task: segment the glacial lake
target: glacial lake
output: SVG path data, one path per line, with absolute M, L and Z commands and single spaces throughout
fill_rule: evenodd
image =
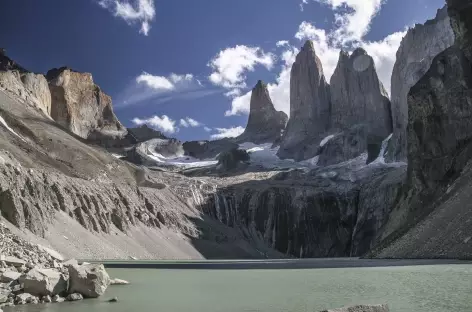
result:
M 330 308 L 337 308 L 345 305 L 387 303 L 392 312 L 472 312 L 472 264 L 447 264 L 438 265 L 340 268 L 300 269 L 260 269 L 238 270 L 214 269 L 108 269 L 110 276 L 129 280 L 133 284 L 126 286 L 111 286 L 103 297 L 71 303 L 20 306 L 13 308 L 5 308 L 5 312 L 13 311 L 30 312 L 57 312 L 61 311 L 74 312 L 127 312 L 131 311 L 142 312 L 150 311 L 175 312 L 189 311 L 194 312 L 315 312 Z M 105 302 L 112 297 L 118 297 L 118 303 Z

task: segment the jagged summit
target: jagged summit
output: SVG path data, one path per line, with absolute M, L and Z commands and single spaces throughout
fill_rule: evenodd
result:
M 250 104 L 250 111 L 247 125 L 243 134 L 236 139 L 237 141 L 244 142 L 252 142 L 257 144 L 264 143 L 272 143 L 277 140 L 279 140 L 283 129 L 284 129 L 288 119 L 288 116 L 283 112 L 276 111 L 272 101 L 266 84 L 261 80 L 259 80 L 253 89 L 252 92 Z
M 384 138 L 388 136 L 392 130 L 392 125 L 390 107 L 390 101 L 386 96 L 384 88 L 378 77 L 372 57 L 363 48 L 357 48 L 349 55 L 345 52 L 341 51 L 338 63 L 330 82 L 331 90 L 331 127 L 335 129 L 346 129 L 358 124 L 365 124 L 369 127 L 369 132 Z

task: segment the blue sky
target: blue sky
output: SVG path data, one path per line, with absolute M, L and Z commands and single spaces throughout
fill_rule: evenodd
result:
M 276 108 L 289 112 L 288 92 L 290 67 L 296 53 L 306 39 L 313 39 L 328 78 L 334 69 L 340 47 L 362 46 L 373 56 L 380 76 L 387 88 L 397 49 L 406 28 L 435 16 L 436 10 L 444 5 L 444 0 L 242 0 L 235 1 L 223 0 L 51 0 L 45 1 L 17 0 L 1 0 L 0 46 L 6 48 L 9 56 L 30 70 L 43 73 L 52 68 L 66 65 L 78 71 L 92 72 L 96 84 L 112 97 L 116 114 L 127 127 L 145 122 L 182 140 L 206 139 L 241 132 L 246 123 L 251 88 L 260 78 L 267 82 Z

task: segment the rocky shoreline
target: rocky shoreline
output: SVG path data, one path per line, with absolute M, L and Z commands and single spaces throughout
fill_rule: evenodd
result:
M 45 303 L 58 303 L 66 301 L 77 301 L 86 298 L 96 298 L 104 294 L 109 285 L 125 285 L 129 282 L 119 279 L 111 279 L 102 264 L 79 263 L 74 259 L 65 261 L 60 254 L 48 248 L 32 244 L 14 235 L 0 222 L 0 308 L 18 305 Z

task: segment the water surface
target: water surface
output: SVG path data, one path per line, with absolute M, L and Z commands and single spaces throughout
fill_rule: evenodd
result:
M 251 311 L 270 312 L 290 312 L 320 311 L 324 309 L 341 307 L 346 305 L 388 303 L 392 312 L 468 312 L 472 311 L 472 265 L 440 265 L 389 267 L 313 269 L 295 270 L 206 270 L 128 269 L 108 269 L 111 276 L 129 280 L 133 285 L 125 286 L 111 286 L 102 298 L 79 302 L 16 307 L 5 311 L 44 312 L 57 312 L 61 311 L 74 312 L 84 311 L 91 312 L 142 312 L 149 311 L 178 312 L 186 311 L 199 312 L 247 312 Z M 119 303 L 109 303 L 105 300 L 117 296 Z

